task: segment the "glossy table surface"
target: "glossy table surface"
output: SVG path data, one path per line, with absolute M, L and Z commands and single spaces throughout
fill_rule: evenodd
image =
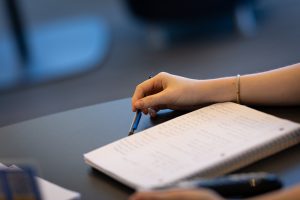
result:
M 83 154 L 104 145 L 127 136 L 130 124 L 134 115 L 131 111 L 130 99 L 128 98 L 90 106 L 72 110 L 35 119 L 0 128 L 0 162 L 21 163 L 23 162 L 32 164 L 37 167 L 39 175 L 43 178 L 71 190 L 77 191 L 81 193 L 83 199 L 126 199 L 134 191 L 101 173 L 93 170 L 83 162 Z M 300 144 L 287 150 L 239 170 L 238 172 L 261 171 L 266 171 L 278 174 L 282 179 L 286 187 L 300 182 Z M 256 107 L 256 109 L 284 118 L 286 118 L 300 123 L 300 107 Z M 155 125 L 170 119 L 183 113 L 168 110 L 160 113 L 157 119 L 152 120 L 147 116 L 143 116 L 140 122 L 139 131 Z

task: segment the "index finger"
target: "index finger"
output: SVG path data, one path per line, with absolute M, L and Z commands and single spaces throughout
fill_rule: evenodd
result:
M 156 93 L 160 91 L 162 87 L 157 75 L 155 77 L 151 77 L 151 78 L 143 82 L 137 86 L 134 93 L 132 97 L 132 110 L 135 111 L 136 111 L 134 104 L 137 100 L 141 99 L 151 94 L 152 94 Z
M 146 96 L 146 94 L 152 91 L 154 87 L 153 79 L 152 78 L 150 79 L 145 81 L 136 86 L 135 92 L 134 93 L 132 97 L 132 110 L 135 111 L 136 111 L 135 106 L 134 108 L 134 103 L 138 100 Z

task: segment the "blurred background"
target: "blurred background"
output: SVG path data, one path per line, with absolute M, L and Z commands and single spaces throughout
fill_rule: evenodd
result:
M 300 0 L 211 0 L 207 1 L 191 0 L 61 0 L 1 0 L 0 5 L 0 127 L 45 115 L 131 96 L 137 84 L 160 71 L 164 71 L 192 78 L 203 79 L 264 71 L 299 62 L 300 58 Z

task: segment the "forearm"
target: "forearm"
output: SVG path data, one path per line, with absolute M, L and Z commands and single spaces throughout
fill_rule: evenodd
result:
M 240 76 L 240 97 L 241 103 L 245 104 L 260 105 L 300 105 L 300 63 L 294 65 L 270 71 L 254 74 Z M 211 88 L 212 93 L 209 100 L 211 102 L 236 101 L 237 97 L 237 77 L 225 77 L 227 78 L 216 79 L 207 81 L 207 87 Z

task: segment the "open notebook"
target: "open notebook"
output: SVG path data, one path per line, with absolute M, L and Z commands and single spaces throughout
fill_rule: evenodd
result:
M 85 154 L 84 157 L 86 163 L 121 182 L 131 187 L 136 189 L 160 187 L 180 180 L 196 176 L 205 177 L 214 177 L 232 171 L 275 153 L 300 142 L 300 124 L 283 119 L 237 104 L 228 102 L 211 105 L 178 117 L 156 126 L 117 141 Z

